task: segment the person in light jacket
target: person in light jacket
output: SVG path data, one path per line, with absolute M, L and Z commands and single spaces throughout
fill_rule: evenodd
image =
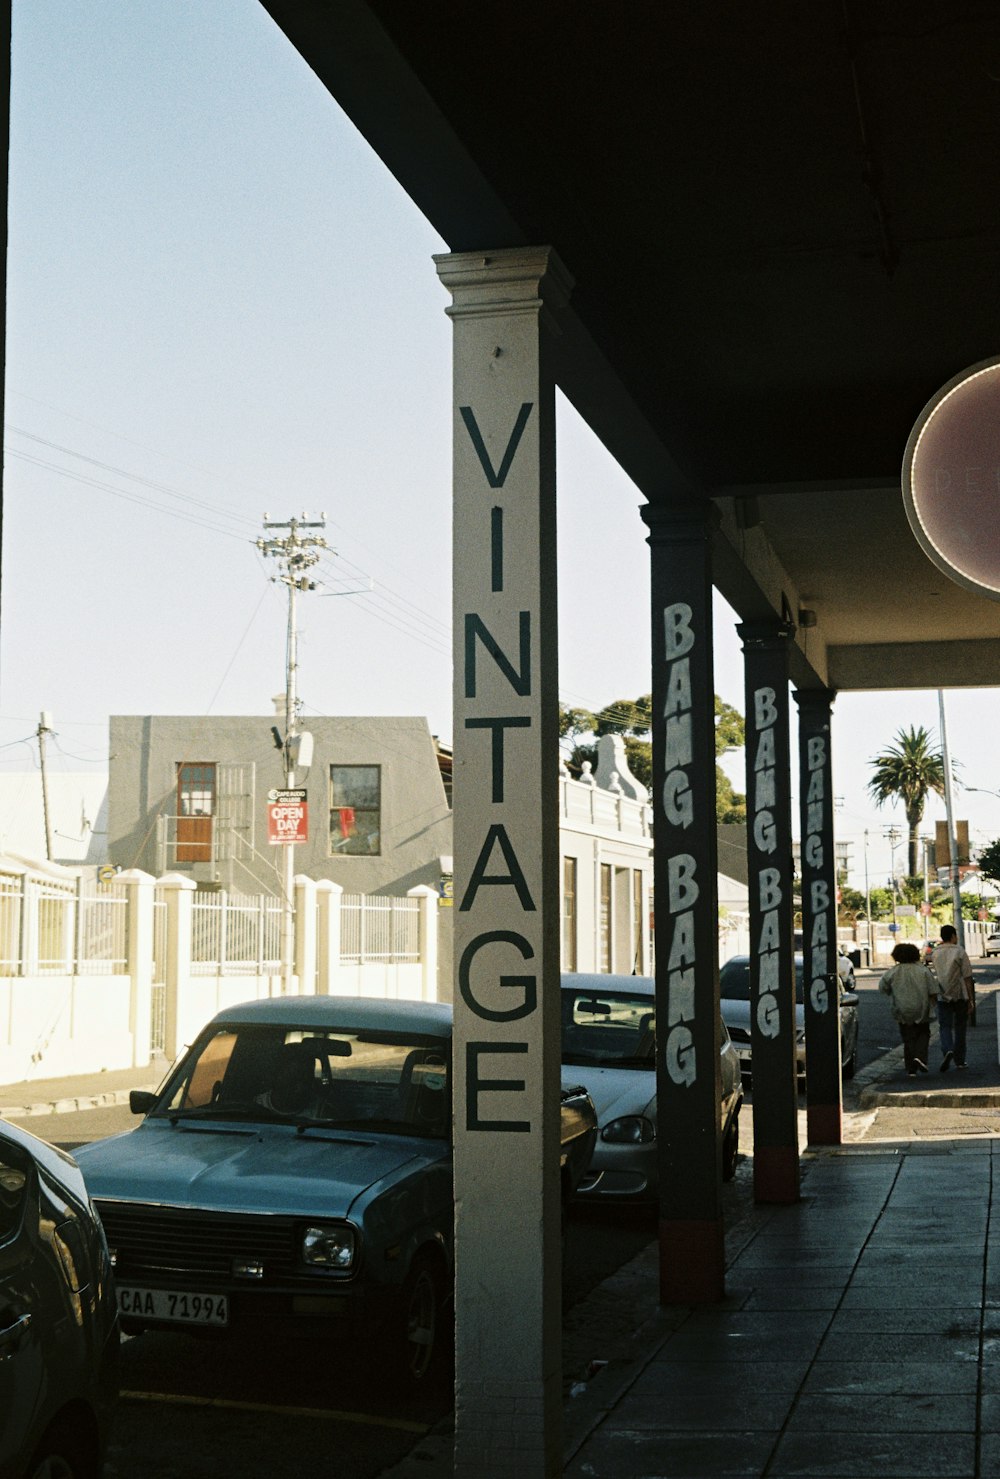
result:
M 946 1072 L 954 1059 L 955 1067 L 963 1070 L 966 1065 L 966 1046 L 967 1026 L 975 1009 L 975 999 L 973 969 L 968 954 L 957 942 L 957 931 L 953 925 L 942 925 L 941 930 L 941 941 L 934 950 L 930 966 L 936 978 L 938 995 L 937 1011 L 943 1056 L 939 1071 Z
M 884 973 L 879 984 L 879 990 L 890 996 L 892 1013 L 898 1024 L 903 1045 L 905 1065 L 908 1076 L 915 1077 L 918 1072 L 926 1073 L 929 1050 L 930 1019 L 939 985 L 928 967 L 921 963 L 919 948 L 914 944 L 900 941 L 890 953 L 895 965 Z

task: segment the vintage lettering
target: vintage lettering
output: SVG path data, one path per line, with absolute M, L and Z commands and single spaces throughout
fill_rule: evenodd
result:
M 470 406 L 459 406 L 460 414 L 490 487 L 496 489 L 502 488 L 508 475 L 533 407 L 532 403 L 526 403 L 521 406 L 499 467 L 495 471 L 473 411 Z
M 466 1045 L 466 1128 L 471 1131 L 490 1132 L 531 1133 L 531 1120 L 481 1119 L 479 1113 L 479 1099 L 481 1094 L 488 1093 L 523 1094 L 527 1088 L 524 1078 L 494 1079 L 480 1077 L 479 1068 L 480 1058 L 486 1056 L 525 1055 L 529 1052 L 528 1044 L 523 1042 L 507 1042 L 469 1041 Z
M 469 729 L 492 729 L 492 800 L 495 805 L 504 801 L 504 730 L 511 728 L 531 728 L 531 721 L 528 717 L 504 716 L 465 719 L 465 727 Z
M 470 911 L 481 886 L 511 886 L 515 888 L 522 907 L 525 911 L 534 911 L 535 907 L 525 878 L 505 828 L 499 824 L 490 826 L 473 871 L 468 888 L 460 905 L 460 912 Z M 490 874 L 486 872 L 494 847 L 499 847 L 509 870 L 507 874 Z
M 481 1019 L 492 1021 L 513 1021 L 531 1015 L 537 1008 L 537 978 L 533 975 L 500 975 L 495 982 L 501 991 L 516 990 L 520 997 L 515 1005 L 502 1010 L 488 1007 L 478 998 L 472 986 L 471 973 L 476 956 L 487 946 L 495 944 L 510 945 L 519 951 L 523 960 L 534 959 L 534 951 L 529 941 L 515 932 L 501 930 L 487 932 L 474 938 L 463 951 L 458 972 L 461 996 L 472 1011 Z
M 531 636 L 530 612 L 521 610 L 519 614 L 519 668 L 515 668 L 481 618 L 475 613 L 466 613 L 464 626 L 465 696 L 471 699 L 477 697 L 477 667 L 476 663 L 477 639 L 493 659 L 501 672 L 519 696 L 528 696 L 531 692 L 530 648 Z

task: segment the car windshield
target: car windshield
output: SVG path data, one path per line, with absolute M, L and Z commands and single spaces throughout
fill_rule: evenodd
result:
M 655 1069 L 654 1001 L 649 995 L 636 995 L 626 992 L 587 989 L 583 991 L 564 989 L 562 993 L 562 1062 L 573 1065 L 594 1065 Z
M 720 999 L 725 1000 L 750 1001 L 750 973 L 748 957 L 734 957 L 723 965 L 720 971 Z M 796 1001 L 801 1004 L 803 1000 L 803 970 L 801 957 L 796 957 Z
M 392 1032 L 314 1029 L 255 1024 L 221 1026 L 208 1032 L 194 1045 L 167 1082 L 151 1114 L 176 1121 L 226 1119 L 292 1123 L 302 1129 L 347 1127 L 439 1138 L 447 1136 L 450 1119 L 448 1039 Z

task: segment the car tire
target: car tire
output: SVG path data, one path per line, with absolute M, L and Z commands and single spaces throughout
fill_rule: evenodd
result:
M 737 1167 L 739 1147 L 739 1111 L 733 1117 L 723 1139 L 722 1154 L 722 1177 L 725 1182 L 734 1179 Z
M 97 1479 L 100 1468 L 93 1441 L 89 1440 L 85 1428 L 78 1427 L 77 1422 L 66 1417 L 51 1424 L 40 1441 L 25 1472 L 25 1479 Z
M 845 1080 L 852 1079 L 855 1075 L 857 1064 L 857 1046 L 856 1043 L 849 1057 L 843 1065 L 842 1076 Z
M 438 1364 L 437 1360 L 443 1341 L 442 1294 L 439 1276 L 431 1260 L 425 1257 L 415 1262 L 405 1283 L 388 1331 L 385 1351 L 390 1379 L 397 1390 L 411 1392 L 428 1387 Z

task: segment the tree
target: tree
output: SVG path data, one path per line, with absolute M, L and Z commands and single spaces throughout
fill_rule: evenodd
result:
M 996 839 L 979 851 L 979 866 L 981 876 L 995 883 L 1000 885 L 1000 839 Z
M 579 770 L 585 760 L 596 768 L 596 744 L 586 742 L 586 736 L 616 733 L 623 736 L 630 772 L 648 789 L 652 788 L 651 742 L 648 738 L 652 723 L 652 696 L 647 693 L 635 699 L 617 699 L 595 713 L 584 709 L 560 707 L 559 730 L 561 738 L 582 741 L 574 744 L 568 763 L 572 769 Z M 745 742 L 745 722 L 739 711 L 715 694 L 715 752 L 718 757 L 729 750 L 742 748 Z M 746 824 L 746 800 L 744 795 L 736 791 L 723 771 L 716 766 L 716 821 L 725 824 Z
M 871 761 L 874 773 L 868 784 L 868 790 L 878 806 L 899 802 L 903 807 L 909 831 L 908 843 L 909 873 L 916 876 L 918 869 L 919 830 L 928 794 L 932 791 L 940 795 L 945 791 L 945 776 L 943 759 L 940 751 L 931 750 L 930 735 L 926 729 L 911 726 L 908 731 L 901 729 L 895 737 L 895 741 Z

